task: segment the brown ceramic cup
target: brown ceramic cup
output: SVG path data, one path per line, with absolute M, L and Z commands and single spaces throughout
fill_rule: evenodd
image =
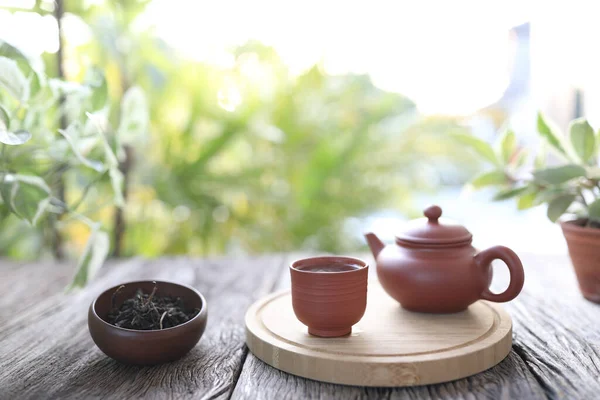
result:
M 325 256 L 302 259 L 294 262 L 290 265 L 292 302 L 294 312 L 299 321 L 308 326 L 308 332 L 313 335 L 323 337 L 339 337 L 351 333 L 352 328 L 362 317 L 366 309 L 367 293 L 368 264 L 364 261 L 356 258 L 333 256 Z
M 203 296 L 196 290 L 190 287 L 174 283 L 159 281 L 155 281 L 158 289 L 158 293 L 182 298 L 186 307 L 200 309 L 199 313 L 193 318 L 187 322 L 177 326 L 160 330 L 134 330 L 117 327 L 105 321 L 112 306 L 112 296 L 120 285 L 111 288 L 102 293 L 90 306 L 88 316 L 88 327 L 93 340 L 100 349 L 108 356 L 116 360 L 127 364 L 146 365 L 153 365 L 177 360 L 185 355 L 197 344 L 205 329 L 207 321 L 207 305 Z M 155 285 L 153 281 L 126 282 L 115 298 L 118 307 L 125 299 L 133 297 L 137 289 L 141 288 L 145 293 L 150 293 Z

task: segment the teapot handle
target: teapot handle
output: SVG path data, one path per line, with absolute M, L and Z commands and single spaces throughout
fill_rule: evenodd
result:
M 483 292 L 481 296 L 482 299 L 494 302 L 507 302 L 515 298 L 520 292 L 524 284 L 524 270 L 521 261 L 515 252 L 508 248 L 503 246 L 494 246 L 475 255 L 475 262 L 478 267 L 483 268 L 489 267 L 492 261 L 496 259 L 500 259 L 505 263 L 509 270 L 510 276 L 510 282 L 508 287 L 504 292 L 497 294 L 492 293 L 488 287 Z

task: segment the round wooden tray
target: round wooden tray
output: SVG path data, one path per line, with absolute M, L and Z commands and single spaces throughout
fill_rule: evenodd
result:
M 271 295 L 253 304 L 245 315 L 247 345 L 254 355 L 273 367 L 292 374 L 321 381 L 341 384 L 367 386 L 410 386 L 445 382 L 469 376 L 490 368 L 504 359 L 510 351 L 512 343 L 512 322 L 510 316 L 497 304 L 481 301 L 472 305 L 464 312 L 453 314 L 426 314 L 407 311 L 385 293 L 379 284 L 369 284 L 367 309 L 363 319 L 353 327 L 352 333 L 348 336 L 339 338 L 321 338 L 309 335 L 305 326 L 297 320 L 293 312 L 289 290 Z

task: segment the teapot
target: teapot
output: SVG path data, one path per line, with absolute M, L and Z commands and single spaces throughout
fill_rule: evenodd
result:
M 472 234 L 463 226 L 441 219 L 442 209 L 435 205 L 424 210 L 425 217 L 409 222 L 405 231 L 396 236 L 396 245 L 386 245 L 373 233 L 364 234 L 375 259 L 378 278 L 384 290 L 404 308 L 411 311 L 431 313 L 452 313 L 462 311 L 479 299 L 495 302 L 506 302 L 515 298 L 521 292 L 524 282 L 524 271 L 521 261 L 515 252 L 505 246 L 495 246 L 479 252 L 472 245 Z M 494 273 L 490 263 L 497 258 L 506 264 L 510 273 L 510 283 L 504 292 L 497 294 L 492 293 L 489 288 Z

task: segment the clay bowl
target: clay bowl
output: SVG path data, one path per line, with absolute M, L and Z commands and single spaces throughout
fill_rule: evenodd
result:
M 205 329 L 207 321 L 207 305 L 203 296 L 195 289 L 179 284 L 169 282 L 155 281 L 158 288 L 158 293 L 180 297 L 184 300 L 186 307 L 200 309 L 199 313 L 186 323 L 174 327 L 161 330 L 134 330 L 117 327 L 105 321 L 111 308 L 112 295 L 120 285 L 108 289 L 92 302 L 88 315 L 88 325 L 91 336 L 97 346 L 108 356 L 116 360 L 127 364 L 146 365 L 153 365 L 177 360 L 186 354 L 197 344 Z M 153 281 L 126 282 L 116 297 L 116 304 L 120 305 L 124 300 L 133 296 L 139 287 L 146 293 L 150 293 L 155 285 Z
M 292 303 L 294 312 L 299 321 L 308 326 L 309 334 L 321 337 L 338 337 L 350 334 L 353 326 L 362 318 L 366 310 L 367 296 L 368 264 L 364 261 L 355 258 L 334 256 L 301 259 L 290 264 Z M 355 267 L 350 269 L 346 268 L 349 264 Z

